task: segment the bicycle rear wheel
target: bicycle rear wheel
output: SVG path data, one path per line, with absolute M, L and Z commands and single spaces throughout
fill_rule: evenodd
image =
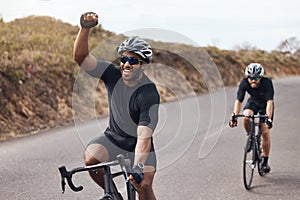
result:
M 247 139 L 246 144 L 244 151 L 243 168 L 243 177 L 244 185 L 247 190 L 249 190 L 251 186 L 253 178 L 254 170 L 256 162 L 255 161 L 255 143 L 253 139 L 252 139 L 250 135 Z

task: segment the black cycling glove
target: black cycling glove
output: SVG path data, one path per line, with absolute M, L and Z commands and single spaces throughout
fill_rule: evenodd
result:
M 273 122 L 272 119 L 268 118 L 266 119 L 266 123 L 270 130 L 273 126 Z
M 88 29 L 93 27 L 97 25 L 98 23 L 98 21 L 95 21 L 91 20 L 93 21 L 89 21 L 85 18 L 87 18 L 87 15 L 92 14 L 96 15 L 96 13 L 92 12 L 87 12 L 83 14 L 82 14 L 80 18 L 80 23 L 81 27 L 86 28 Z
M 132 168 L 132 170 L 131 174 L 137 183 L 139 184 L 144 180 L 144 176 L 143 169 L 139 167 L 136 165 Z
M 231 123 L 235 125 L 233 126 L 237 126 L 238 121 L 237 120 L 236 115 L 235 117 L 235 113 L 232 113 L 230 122 L 228 123 L 232 122 Z

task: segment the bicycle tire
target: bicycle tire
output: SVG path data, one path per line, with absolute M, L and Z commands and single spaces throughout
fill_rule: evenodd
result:
M 115 192 L 111 194 L 106 194 L 99 200 L 124 200 L 121 194 L 117 192 L 118 193 Z
M 252 135 L 248 136 L 244 150 L 243 167 L 243 178 L 244 186 L 248 191 L 251 187 L 251 186 L 253 179 L 255 164 L 256 164 L 255 159 L 255 143 L 253 139 L 252 140 L 251 136 Z M 251 148 L 248 147 L 250 146 Z
M 100 199 L 101 200 L 112 200 L 114 199 L 110 196 L 106 196 Z
M 264 170 L 263 172 L 261 165 L 262 167 L 262 150 L 261 143 L 261 139 L 257 137 L 257 156 L 258 168 L 258 172 L 260 176 L 264 176 L 265 174 Z
M 107 195 L 101 198 L 100 200 L 123 200 L 123 198 L 120 194 L 116 195 L 114 194 L 113 196 L 109 195 Z

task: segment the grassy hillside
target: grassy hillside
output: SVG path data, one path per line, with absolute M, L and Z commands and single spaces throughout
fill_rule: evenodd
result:
M 81 87 L 82 91 L 88 90 L 86 84 L 74 85 L 75 81 L 81 81 L 79 70 L 72 58 L 73 43 L 79 28 L 53 18 L 32 16 L 6 23 L 0 20 L 0 140 L 31 134 L 49 128 L 73 123 L 73 112 L 74 96 L 80 96 L 75 100 L 83 103 L 82 94 L 73 90 L 80 91 L 77 87 Z M 203 48 L 177 44 L 172 44 L 150 41 L 154 47 L 154 64 L 169 66 L 180 72 L 191 85 L 195 93 L 203 93 L 208 91 L 208 84 L 215 88 L 225 85 L 236 85 L 243 76 L 244 67 L 251 62 L 261 62 L 265 67 L 267 76 L 274 78 L 300 74 L 300 62 L 299 57 L 275 51 L 271 53 L 258 50 L 252 51 L 229 51 L 221 50 L 215 47 L 207 47 Z M 103 55 L 107 55 L 114 45 L 119 43 L 125 36 L 116 37 L 114 33 L 102 29 L 101 25 L 92 30 L 90 37 L 90 48 Z M 96 116 L 107 115 L 106 94 L 102 84 L 97 85 Z M 174 99 L 174 94 L 165 87 L 159 86 L 162 102 Z M 209 73 L 208 68 L 213 64 L 212 58 L 223 80 L 222 84 L 214 75 Z M 91 108 L 81 108 L 81 120 L 95 117 Z M 174 53 L 170 49 L 175 49 L 185 55 L 192 56 L 199 65 L 195 67 L 195 63 Z M 97 51 L 97 45 L 105 40 L 111 46 Z M 148 73 L 161 78 L 172 77 L 172 74 L 163 74 L 159 75 L 153 70 Z M 203 73 L 199 73 L 198 69 L 203 69 Z M 185 87 L 180 89 L 184 91 Z M 210 54 L 211 58 L 206 55 Z

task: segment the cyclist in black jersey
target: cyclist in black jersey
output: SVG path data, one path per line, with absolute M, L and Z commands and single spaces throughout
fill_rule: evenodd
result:
M 154 83 L 145 75 L 143 71 L 146 65 L 151 62 L 152 56 L 152 50 L 149 44 L 145 41 L 137 37 L 131 37 L 122 42 L 117 49 L 117 53 L 121 55 L 120 62 L 120 66 L 116 67 L 110 62 L 97 59 L 89 53 L 88 42 L 89 29 L 97 25 L 98 21 L 98 15 L 92 12 L 88 12 L 81 16 L 81 27 L 75 41 L 73 54 L 75 60 L 81 68 L 85 70 L 90 75 L 103 81 L 107 90 L 109 106 L 109 126 L 102 135 L 98 136 L 89 143 L 84 154 L 84 160 L 86 165 L 93 165 L 102 162 L 112 160 L 120 153 L 129 155 L 133 160 L 132 172 L 130 178 L 137 187 L 140 200 L 143 199 L 151 200 L 156 199 L 152 187 L 153 180 L 156 170 L 156 157 L 152 135 L 157 124 L 158 118 L 158 106 L 160 102 L 160 97 Z M 101 171 L 91 171 L 89 173 L 93 180 L 103 188 L 103 175 Z
M 270 130 L 273 126 L 274 108 L 274 100 L 273 102 L 274 94 L 274 90 L 272 80 L 263 76 L 264 74 L 264 69 L 261 64 L 257 63 L 252 63 L 247 66 L 245 73 L 246 77 L 240 82 L 237 93 L 237 97 L 234 104 L 233 116 L 239 114 L 246 91 L 250 96 L 244 108 L 243 114 L 248 115 L 256 114 L 260 111 L 262 111 L 262 114 L 266 114 L 268 117 L 262 127 L 262 143 L 263 155 L 262 168 L 266 174 L 271 170 L 268 163 L 271 142 L 270 137 Z M 244 127 L 247 133 L 250 131 L 250 118 L 243 118 Z M 237 120 L 231 120 L 228 125 L 233 128 L 233 127 L 237 126 Z

